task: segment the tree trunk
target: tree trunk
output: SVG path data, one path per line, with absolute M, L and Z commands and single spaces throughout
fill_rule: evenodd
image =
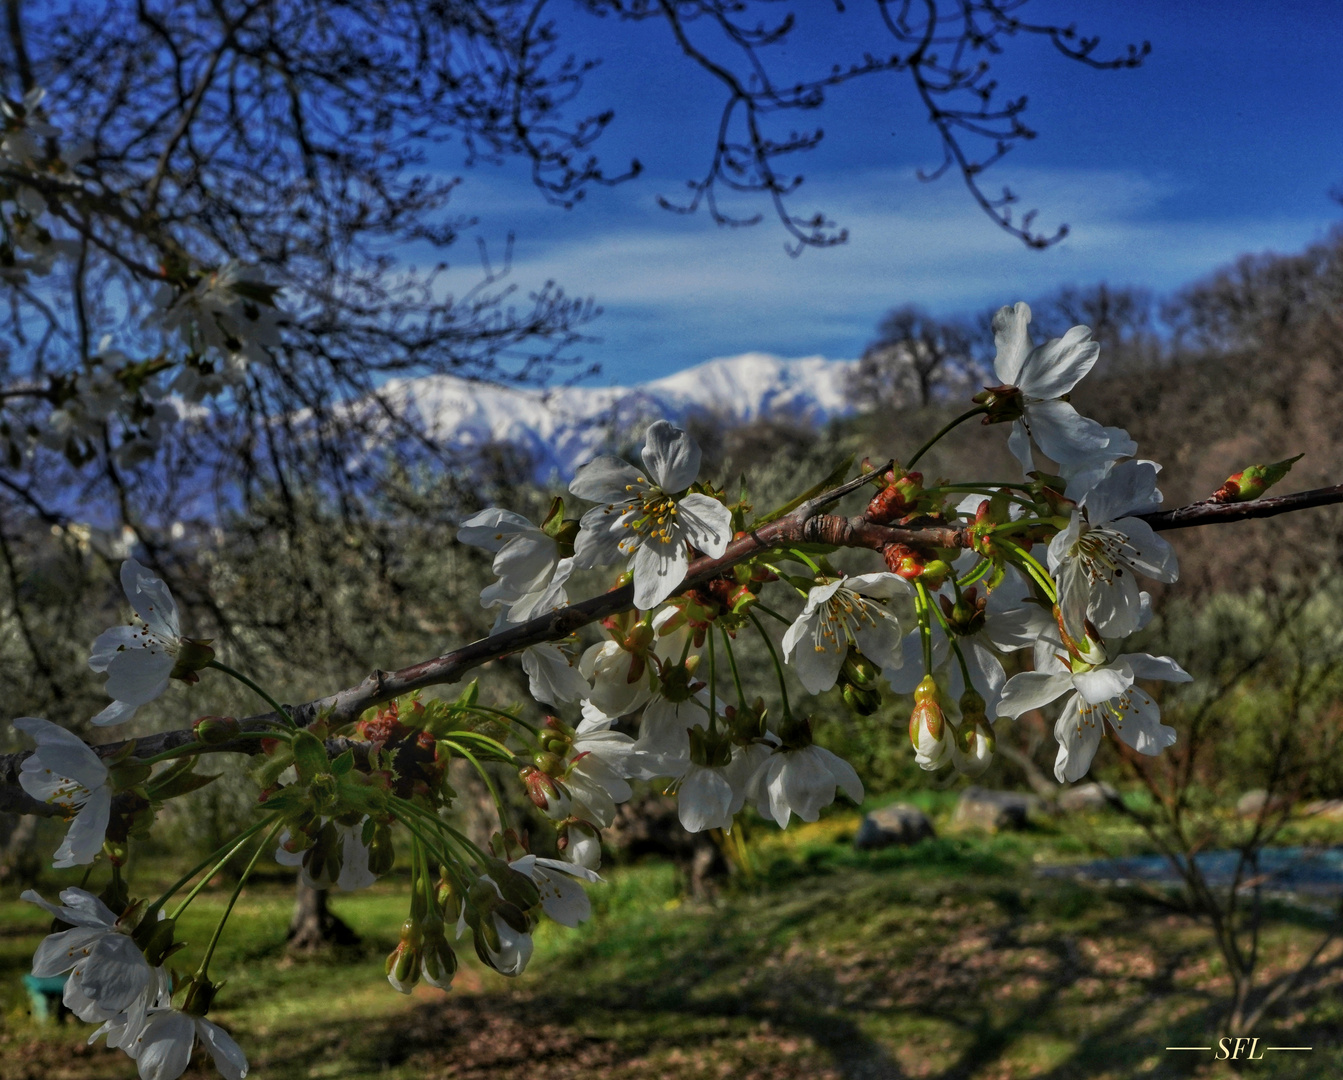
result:
M 292 953 L 314 953 L 332 945 L 349 946 L 359 944 L 361 940 L 355 932 L 328 908 L 328 891 L 313 889 L 305 885 L 301 879 L 297 881 L 295 906 L 287 937 L 287 950 Z

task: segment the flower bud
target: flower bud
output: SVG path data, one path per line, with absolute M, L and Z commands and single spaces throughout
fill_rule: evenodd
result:
M 426 983 L 436 988 L 445 990 L 449 989 L 457 968 L 457 959 L 443 932 L 441 920 L 437 920 L 437 926 L 426 923 L 422 952 L 422 973 Z
M 343 845 L 334 823 L 328 820 L 321 827 L 317 834 L 316 840 L 305 856 L 303 864 L 309 876 L 318 887 L 325 887 L 339 878 L 343 863 Z
M 943 764 L 949 752 L 946 719 L 938 700 L 939 694 L 936 682 L 931 675 L 926 675 L 915 690 L 915 707 L 911 714 L 909 725 L 910 740 L 916 752 L 916 763 L 927 771 L 935 770 Z
M 236 717 L 210 715 L 198 718 L 193 725 L 193 732 L 197 741 L 207 745 L 218 745 L 237 737 L 241 729 Z
M 880 691 L 874 687 L 860 687 L 846 682 L 841 690 L 843 701 L 857 714 L 863 716 L 870 716 L 880 707 L 881 699 Z
M 194 1016 L 203 1016 L 207 1014 L 218 991 L 221 984 L 214 984 L 206 977 L 197 974 L 192 976 L 188 983 L 181 1011 Z
M 1299 454 L 1291 458 L 1267 465 L 1253 465 L 1231 476 L 1211 497 L 1211 501 L 1221 503 L 1248 501 L 1258 498 L 1270 487 L 1282 480 L 1303 454 Z
M 601 866 L 601 846 L 599 833 L 589 823 L 579 820 L 570 820 L 565 826 L 557 845 L 563 858 L 567 861 L 594 871 Z
M 403 925 L 401 939 L 396 947 L 386 960 L 385 971 L 390 985 L 403 994 L 409 994 L 420 978 L 423 935 L 418 924 L 408 919 Z
M 924 565 L 918 579 L 931 590 L 936 590 L 942 587 L 953 574 L 953 567 L 943 559 L 933 559 Z
M 996 747 L 996 739 L 991 725 L 985 720 L 980 719 L 972 723 L 964 721 L 956 727 L 949 742 L 952 762 L 958 772 L 971 778 L 980 776 L 991 764 Z
M 523 783 L 530 801 L 548 817 L 552 820 L 561 820 L 569 816 L 572 804 L 572 798 L 566 787 L 553 777 L 533 766 L 524 766 L 519 772 L 519 776 Z
M 879 524 L 885 524 L 915 512 L 919 498 L 923 493 L 921 472 L 914 472 L 898 475 L 893 468 L 883 476 L 886 486 L 871 499 L 864 513 L 868 521 Z
M 909 580 L 919 579 L 924 569 L 924 556 L 905 544 L 887 544 L 882 551 L 883 558 L 890 572 Z

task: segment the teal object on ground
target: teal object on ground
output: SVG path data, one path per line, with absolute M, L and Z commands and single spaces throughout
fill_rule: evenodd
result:
M 29 996 L 34 1018 L 44 1023 L 54 1019 L 60 1020 L 66 1011 L 62 1002 L 62 996 L 68 975 L 39 978 L 26 973 L 21 978 Z

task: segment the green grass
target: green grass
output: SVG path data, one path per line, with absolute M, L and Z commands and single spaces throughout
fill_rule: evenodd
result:
M 670 1077 L 869 1078 L 1161 1077 L 1235 1075 L 1208 1055 L 1167 1053 L 1164 1046 L 1214 1043 L 1227 982 L 1205 929 L 1136 895 L 1035 876 L 1035 863 L 1082 857 L 1087 847 L 1051 826 L 996 836 L 944 834 L 911 848 L 860 853 L 845 841 L 859 820 L 851 811 L 781 834 L 759 825 L 751 834 L 752 876 L 739 875 L 715 902 L 682 901 L 673 869 L 652 863 L 609 871 L 607 884 L 593 888 L 594 918 L 575 932 L 547 924 L 538 931 L 536 955 L 523 978 L 507 981 L 480 967 L 467 945 L 452 993 L 421 987 L 408 998 L 391 991 L 381 970 L 407 906 L 403 882 L 390 881 L 332 904 L 364 938 L 365 946 L 318 961 L 284 961 L 282 949 L 292 883 L 270 876 L 245 891 L 211 970 L 227 981 L 214 1014 L 245 1046 L 256 1078 L 518 1078 Z M 6 1080 L 94 1080 L 134 1076 L 134 1066 L 115 1050 L 79 1049 L 89 1029 L 79 1024 L 41 1029 L 27 1019 L 18 980 L 48 923 L 42 912 L 7 896 L 0 900 L 0 1075 Z M 1343 1072 L 1338 968 L 1330 966 L 1322 983 L 1279 1009 L 1257 1034 L 1317 1050 L 1254 1061 L 1243 1073 L 1259 1077 L 1317 1077 Z M 1319 919 L 1286 904 L 1273 907 L 1262 948 L 1271 974 L 1306 954 Z M 202 943 L 228 894 L 223 886 L 206 890 L 181 923 L 181 936 Z M 1097 817 L 1092 826 L 1125 852 L 1141 845 L 1113 820 Z M 168 880 L 171 867 L 148 865 L 141 879 Z M 934 791 L 926 808 L 944 820 L 947 801 Z

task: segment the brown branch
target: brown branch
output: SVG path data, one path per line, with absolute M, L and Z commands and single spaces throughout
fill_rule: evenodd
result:
M 393 672 L 374 671 L 358 684 L 291 709 L 297 722 L 305 726 L 323 714 L 335 726 L 352 722 L 368 709 L 420 688 L 455 683 L 473 669 L 537 644 L 561 640 L 588 624 L 633 608 L 633 585 L 627 584 L 474 642 L 453 651 Z M 702 557 L 691 563 L 677 594 L 699 587 L 733 567 L 767 550 L 806 542 L 876 550 L 895 543 L 939 547 L 968 547 L 969 530 L 935 523 L 895 527 L 873 524 L 861 516 L 822 515 L 818 511 L 866 485 L 891 467 L 890 461 L 878 470 L 867 472 L 800 505 L 786 516 L 736 537 L 719 558 Z M 1343 485 L 1243 504 L 1224 505 L 1203 503 L 1142 516 L 1158 530 L 1275 514 L 1343 501 Z M 19 768 L 29 751 L 0 756 L 0 811 L 54 816 L 58 810 L 30 798 L 18 788 Z M 186 728 L 136 739 L 136 756 L 144 758 L 194 742 L 192 732 Z M 262 747 L 257 739 L 242 739 L 211 746 L 202 752 L 260 753 Z M 270 712 L 241 721 L 244 731 L 271 729 L 279 718 Z M 126 740 L 92 747 L 103 758 L 111 757 L 125 746 Z M 346 740 L 329 740 L 328 749 L 338 754 L 350 745 Z
M 1136 515 L 1147 522 L 1156 532 L 1196 526 L 1275 516 L 1279 514 L 1328 505 L 1343 503 L 1343 484 L 1285 495 L 1263 498 L 1241 503 L 1222 503 L 1205 500 L 1167 511 L 1157 511 Z

